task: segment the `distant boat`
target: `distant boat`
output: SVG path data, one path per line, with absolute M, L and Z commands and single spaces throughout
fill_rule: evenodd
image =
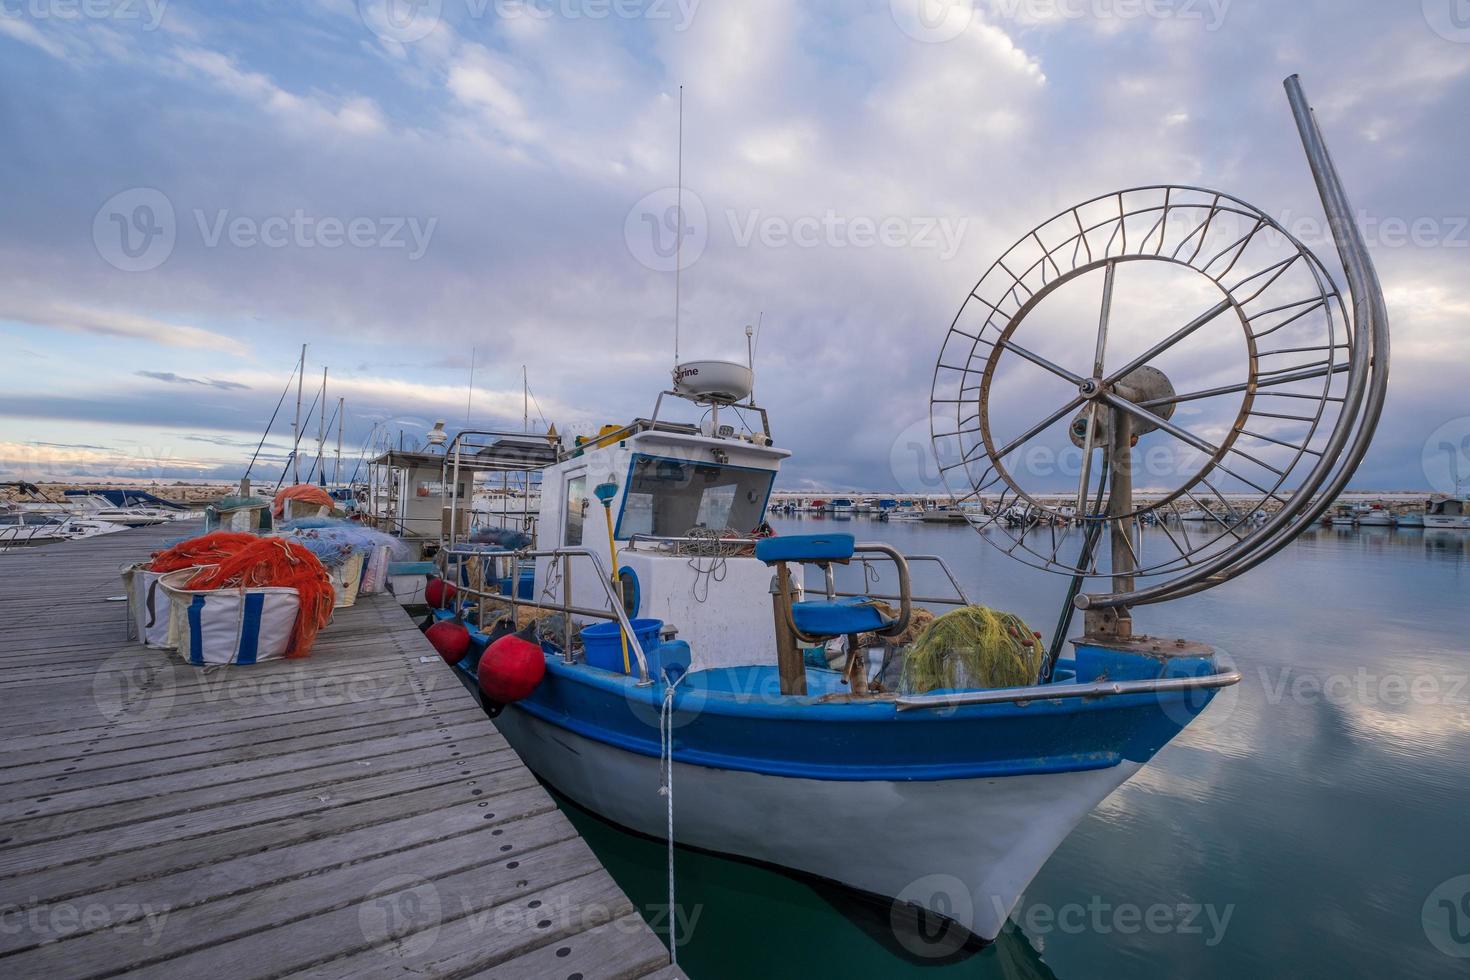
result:
M 1470 497 L 1450 496 L 1437 496 L 1428 501 L 1423 518 L 1424 528 L 1431 529 L 1470 530 Z
M 1375 504 L 1356 511 L 1357 522 L 1359 527 L 1370 527 L 1374 526 L 1387 527 L 1394 526 L 1395 522 L 1393 515 L 1380 504 Z
M 69 516 L 33 511 L 7 506 L 0 514 L 0 549 L 37 545 L 110 533 L 127 529 L 124 525 L 76 516 Z
M 1397 526 L 1400 528 L 1425 528 L 1425 522 L 1424 515 L 1422 511 L 1411 511 L 1399 515 L 1397 519 Z
M 834 515 L 851 515 L 854 511 L 854 505 L 852 500 L 847 498 L 833 498 L 827 505 L 828 511 Z

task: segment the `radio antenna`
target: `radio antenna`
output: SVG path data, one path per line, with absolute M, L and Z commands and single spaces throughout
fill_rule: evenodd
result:
M 680 84 L 678 103 L 677 180 L 676 189 L 676 249 L 674 335 L 674 363 L 676 371 L 679 363 L 680 305 L 680 295 L 682 260 L 682 236 L 684 221 L 682 206 L 682 142 L 683 120 L 683 86 Z

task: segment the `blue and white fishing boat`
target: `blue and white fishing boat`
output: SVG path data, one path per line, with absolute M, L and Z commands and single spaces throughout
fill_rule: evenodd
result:
M 771 489 L 789 452 L 775 445 L 766 412 L 751 402 L 748 366 L 707 361 L 660 395 L 652 416 L 570 446 L 551 436 L 555 460 L 538 468 L 541 491 L 535 543 L 518 551 L 473 545 L 454 533 L 465 471 L 493 465 L 501 434 L 463 432 L 448 445 L 443 466 L 447 533 L 438 560 L 482 618 L 495 605 L 543 616 L 544 674 L 526 698 L 489 706 L 503 735 L 540 777 L 584 808 L 635 832 L 836 882 L 900 908 L 953 921 L 979 942 L 995 939 L 1026 885 L 1078 823 L 1240 678 L 1207 643 L 1135 634 L 1134 611 L 1223 582 L 1264 560 L 1321 517 L 1367 450 L 1387 377 L 1387 321 L 1373 266 L 1295 77 L 1288 93 L 1352 293 L 1347 303 L 1320 262 L 1264 213 L 1222 193 L 1179 187 L 1134 188 L 1079 205 L 1022 237 L 975 287 L 943 345 L 932 397 L 936 446 L 960 444 L 960 464 L 946 470 L 957 508 L 1006 551 L 1069 581 L 1057 634 L 1028 682 L 998 686 L 964 681 L 919 692 L 874 682 L 863 639 L 901 649 L 921 606 L 971 603 L 942 562 L 840 532 L 761 536 Z M 1121 367 L 1106 357 L 1109 309 L 1130 262 L 1165 262 L 1210 278 L 1223 294 L 1218 304 Z M 1183 337 L 1224 324 L 1271 365 L 1231 386 L 1192 390 L 1150 364 Z M 1084 280 L 1101 287 L 1101 314 L 1069 368 L 1035 352 L 1030 312 L 1061 284 Z M 1083 448 L 1083 473 L 1067 514 L 1008 465 L 1021 446 L 1050 432 Z M 1132 450 L 1139 439 L 1183 442 L 1207 460 L 1172 492 L 1133 499 Z M 1023 415 L 990 380 L 1018 366 L 1056 376 L 1072 393 L 1038 425 L 994 432 L 1006 415 Z M 1233 501 L 1254 486 L 1263 520 L 1185 531 L 1142 518 L 1225 503 L 1200 499 L 1229 481 Z M 1170 419 L 1177 403 L 1225 397 L 1234 426 L 1224 440 Z M 1287 271 L 1302 272 L 1313 308 L 1276 337 L 1276 285 Z M 1311 397 L 1312 432 L 1251 437 L 1263 418 Z M 884 593 L 838 588 L 838 568 L 881 567 Z M 916 596 L 911 571 L 924 563 L 953 585 L 953 596 Z M 533 600 L 475 583 L 516 581 L 534 567 Z M 846 645 L 844 669 L 830 669 L 807 654 Z M 1084 632 L 1063 652 L 1073 607 L 1085 610 Z M 665 410 L 685 402 L 698 422 L 674 421 Z M 1286 250 L 1278 260 L 1247 250 L 1258 244 Z

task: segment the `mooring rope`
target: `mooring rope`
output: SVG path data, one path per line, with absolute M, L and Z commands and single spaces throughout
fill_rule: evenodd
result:
M 684 537 L 692 539 L 678 544 L 678 553 L 689 558 L 689 563 L 696 573 L 691 586 L 691 593 L 696 602 L 706 603 L 713 582 L 723 581 L 727 573 L 726 558 L 737 553 L 742 546 L 725 539 L 737 537 L 738 532 L 731 528 L 716 529 L 698 526 L 687 531 Z M 708 561 L 707 568 L 701 564 L 702 559 Z
M 677 966 L 677 915 L 675 901 L 674 799 L 672 769 L 673 734 L 672 725 L 675 690 L 683 675 L 670 682 L 666 672 L 665 677 L 666 683 L 660 713 L 660 781 L 659 794 L 667 798 L 667 876 L 670 965 Z

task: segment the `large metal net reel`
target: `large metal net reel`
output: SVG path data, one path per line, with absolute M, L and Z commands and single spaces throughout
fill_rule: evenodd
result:
M 1026 564 L 1102 585 L 1075 600 L 1092 611 L 1088 628 L 1127 634 L 1129 606 L 1185 595 L 1224 581 L 1264 560 L 1321 515 L 1361 459 L 1381 408 L 1387 363 L 1387 323 L 1377 279 L 1320 134 L 1293 75 L 1286 85 L 1353 299 L 1347 304 L 1326 267 L 1298 238 L 1264 212 L 1229 194 L 1195 187 L 1159 185 L 1114 192 L 1068 208 L 1025 234 L 994 263 L 966 298 L 945 339 L 933 377 L 931 428 L 940 474 L 953 499 L 988 541 Z

